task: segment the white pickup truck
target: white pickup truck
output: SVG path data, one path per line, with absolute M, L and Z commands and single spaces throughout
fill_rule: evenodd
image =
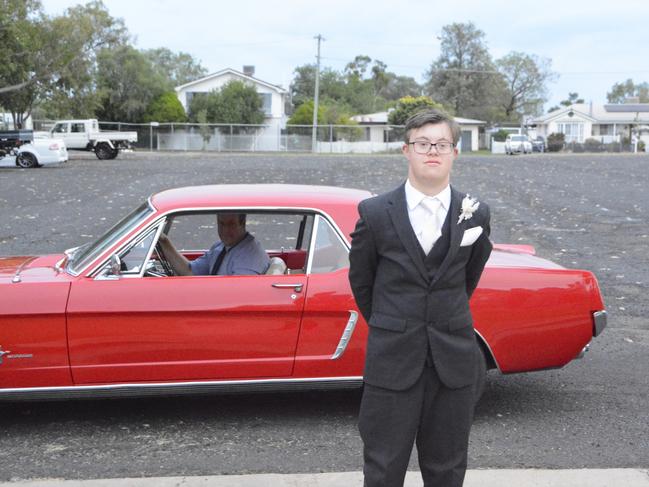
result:
M 122 149 L 129 149 L 131 143 L 137 142 L 137 132 L 131 131 L 100 131 L 97 119 L 86 119 L 84 120 L 65 120 L 57 121 L 50 132 L 50 136 L 54 138 L 63 139 L 68 149 L 79 150 L 93 151 L 96 155 L 98 159 L 114 159 Z

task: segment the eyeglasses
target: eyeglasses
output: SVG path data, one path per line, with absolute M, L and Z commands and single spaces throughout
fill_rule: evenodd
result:
M 443 142 L 433 143 L 422 141 L 416 141 L 414 142 L 409 142 L 408 145 L 412 145 L 415 152 L 419 154 L 426 154 L 430 152 L 433 147 L 436 151 L 439 155 L 450 154 L 454 148 L 454 144 L 449 142 Z

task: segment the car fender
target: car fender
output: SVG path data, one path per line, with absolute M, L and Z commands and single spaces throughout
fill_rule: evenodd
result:
M 104 143 L 108 144 L 110 147 L 110 148 L 114 149 L 116 147 L 110 139 L 102 138 L 101 138 L 93 141 L 93 148 L 96 148 L 98 144 Z

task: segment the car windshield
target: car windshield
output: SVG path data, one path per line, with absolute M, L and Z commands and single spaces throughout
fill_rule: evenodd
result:
M 84 245 L 80 247 L 70 254 L 66 269 L 71 274 L 76 275 L 99 255 L 114 244 L 133 228 L 151 214 L 155 210 L 146 202 L 140 206 L 112 227 L 103 235 L 93 243 Z
M 525 140 L 525 136 L 518 135 L 516 136 L 512 136 L 512 140 L 517 141 L 523 141 Z

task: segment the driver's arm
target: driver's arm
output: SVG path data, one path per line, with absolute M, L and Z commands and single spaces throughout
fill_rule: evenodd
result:
M 165 257 L 177 275 L 184 276 L 188 276 L 193 275 L 189 262 L 175 247 L 165 233 L 161 233 L 159 240 L 160 245 Z

